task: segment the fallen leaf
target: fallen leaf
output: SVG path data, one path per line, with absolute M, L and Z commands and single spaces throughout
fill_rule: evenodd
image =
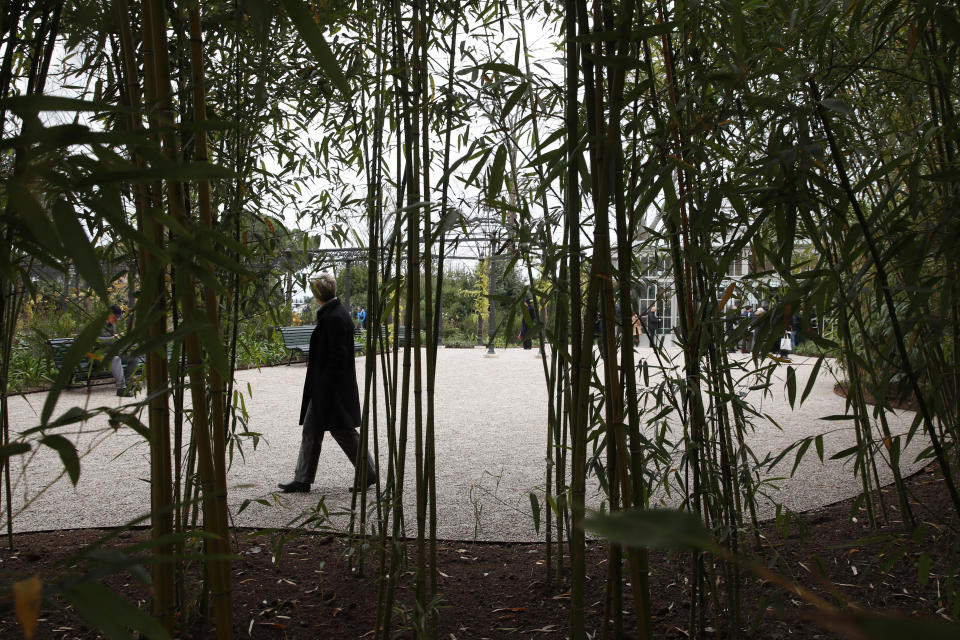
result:
M 523 633 L 551 633 L 559 630 L 557 624 L 549 624 L 544 627 L 536 629 L 531 629 Z
M 14 583 L 13 588 L 15 603 L 15 615 L 22 626 L 26 640 L 32 640 L 36 629 L 42 597 L 42 583 L 38 576 L 34 575 L 28 579 Z
M 504 607 L 502 608 L 498 608 L 493 610 L 494 613 L 506 611 L 511 612 L 522 612 L 528 610 L 524 607 Z

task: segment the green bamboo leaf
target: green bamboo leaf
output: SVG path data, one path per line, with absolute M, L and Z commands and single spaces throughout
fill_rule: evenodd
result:
M 640 67 L 640 62 L 635 56 L 621 55 L 600 55 L 589 53 L 584 53 L 583 57 L 597 65 L 607 67 L 611 69 L 622 67 L 628 69 Z
M 800 400 L 801 404 L 804 402 L 811 392 L 813 388 L 821 367 L 823 363 L 825 356 L 821 355 L 818 359 L 811 371 Z
M 793 366 L 788 366 L 786 380 L 788 396 L 788 400 L 792 410 L 795 404 L 797 384 L 795 370 Z
M 845 103 L 837 99 L 826 98 L 826 99 L 821 100 L 821 104 L 825 107 L 833 111 L 845 114 L 852 114 L 852 108 Z
M 170 639 L 169 635 L 159 622 L 147 613 L 102 584 L 87 579 L 73 584 L 63 590 L 61 594 L 65 602 L 73 607 L 80 616 L 110 639 L 125 640 L 129 639 L 131 629 L 154 640 Z
M 161 180 L 188 181 L 230 179 L 236 177 L 235 172 L 226 168 L 208 163 L 185 163 L 183 164 L 169 164 L 138 169 L 133 169 L 102 171 L 92 172 L 86 179 L 77 182 L 78 187 L 89 187 L 95 185 L 119 182 L 140 183 L 149 183 Z
M 919 555 L 917 569 L 917 581 L 920 586 L 926 586 L 929 580 L 929 575 L 931 563 L 931 558 L 928 553 L 924 552 Z
M 501 145 L 497 149 L 490 171 L 490 177 L 488 185 L 487 197 L 489 201 L 493 201 L 497 199 L 500 194 L 503 182 L 507 150 L 505 145 Z
M 211 325 L 207 324 L 197 333 L 199 338 L 213 367 L 221 376 L 226 377 L 229 373 L 229 361 L 218 332 Z
M 824 447 L 823 436 L 822 434 L 815 437 L 815 443 L 818 456 L 822 464 L 824 461 Z
M 658 23 L 644 26 L 631 32 L 631 39 L 636 40 L 643 40 L 652 37 L 664 35 L 671 33 L 675 27 L 675 23 L 671 21 Z
M 7 109 L 19 115 L 26 113 L 35 113 L 43 111 L 117 111 L 116 105 L 104 102 L 84 100 L 60 96 L 32 94 L 8 97 L 0 101 L 0 108 Z
M 530 492 L 529 497 L 532 510 L 536 534 L 539 534 L 541 517 L 541 508 L 537 497 L 534 492 Z
M 504 63 L 494 62 L 489 62 L 477 66 L 476 68 L 483 71 L 492 71 L 506 74 L 518 77 L 524 77 L 523 73 L 517 66 Z
M 905 638 L 922 638 L 926 640 L 956 640 L 960 635 L 960 624 L 931 618 L 926 619 L 913 616 L 895 616 L 865 613 L 854 616 L 855 625 L 863 632 L 865 637 L 875 640 L 901 640 Z
M 667 509 L 653 509 L 647 510 L 629 509 L 607 514 L 594 512 L 584 520 L 584 529 L 626 547 L 662 549 L 690 549 L 709 550 L 715 547 L 710 533 L 696 515 L 686 512 Z
M 8 203 L 11 211 L 16 214 L 16 218 L 33 237 L 34 241 L 49 252 L 53 257 L 62 253 L 62 248 L 57 230 L 35 196 L 33 191 L 25 187 L 21 181 L 14 179 L 7 184 Z
M 855 420 L 857 416 L 851 415 L 845 415 L 836 414 L 834 415 L 825 416 L 818 419 L 829 421 L 836 421 Z
M 855 445 L 846 449 L 844 449 L 831 456 L 830 459 L 833 460 L 845 458 L 858 452 L 860 447 L 859 445 Z
M 481 152 L 480 156 L 471 173 L 465 183 L 467 185 L 471 184 L 475 182 L 480 172 L 485 165 L 491 153 L 492 149 L 486 149 Z
M 341 92 L 345 94 L 350 93 L 346 78 L 340 65 L 329 46 L 306 3 L 299 0 L 280 0 L 297 30 L 325 73 Z
M 24 442 L 16 442 L 4 446 L 0 446 L 0 467 L 7 462 L 8 458 L 28 452 L 32 449 L 29 444 Z
M 72 483 L 75 486 L 78 480 L 80 472 L 80 464 L 78 455 L 75 447 L 72 442 L 60 435 L 53 434 L 43 437 L 40 441 L 41 444 L 57 451 Z
M 501 115 L 502 118 L 506 118 L 510 112 L 524 95 L 528 88 L 528 83 L 523 82 L 511 93 L 504 105 Z
M 104 309 L 97 313 L 79 335 L 65 355 L 60 369 L 48 394 L 41 412 L 41 424 L 46 426 L 58 400 L 60 393 L 72 376 L 75 369 L 86 355 L 105 326 L 108 310 Z
M 107 287 L 100 266 L 100 262 L 94 250 L 89 237 L 80 223 L 72 206 L 63 199 L 58 199 L 53 208 L 53 220 L 57 228 L 65 250 L 67 254 L 72 260 L 78 272 L 97 293 L 102 301 L 108 301 Z
M 809 448 L 812 442 L 812 438 L 808 438 L 803 441 L 798 450 L 796 455 L 795 460 L 793 467 L 791 471 L 791 476 L 793 476 L 802 460 L 802 459 L 806 452 Z

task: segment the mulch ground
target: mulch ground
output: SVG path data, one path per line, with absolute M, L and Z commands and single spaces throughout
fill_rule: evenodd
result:
M 761 550 L 746 550 L 781 575 L 809 587 L 837 606 L 942 618 L 956 615 L 950 592 L 960 589 L 956 558 L 958 522 L 939 474 L 930 467 L 907 480 L 917 518 L 924 523 L 921 534 L 903 535 L 892 490 L 884 489 L 889 522 L 872 531 L 864 508 L 850 500 L 765 525 Z M 363 576 L 357 571 L 355 550 L 344 536 L 302 533 L 285 540 L 282 551 L 277 553 L 279 534 L 234 531 L 236 558 L 232 565 L 235 637 L 266 639 L 369 638 L 376 624 L 378 552 L 368 549 Z M 443 541 L 438 542 L 440 638 L 566 638 L 569 618 L 569 584 L 547 578 L 544 544 L 502 544 Z M 812 623 L 816 613 L 798 598 L 755 578 L 746 578 L 743 587 L 742 628 L 757 638 L 834 638 Z M 0 570 L 6 583 L 37 574 L 46 582 L 77 568 L 63 559 L 109 532 L 102 530 L 69 530 L 15 535 L 14 549 L 0 552 Z M 651 553 L 650 585 L 655 638 L 689 638 L 689 554 Z M 606 547 L 596 542 L 588 547 L 587 627 L 600 639 L 608 564 Z M 42 607 L 36 638 L 68 639 L 101 637 L 69 609 L 47 601 Z M 395 637 L 413 638 L 415 544 L 408 543 L 409 571 L 400 576 L 394 619 Z M 143 606 L 149 592 L 133 571 L 106 577 L 105 584 Z M 12 610 L 11 589 L 6 586 L 0 601 L 0 638 L 23 637 Z M 212 625 L 197 613 L 179 634 L 183 638 L 212 638 Z M 106 546 L 120 549 L 147 538 L 146 530 L 122 532 Z M 707 613 L 705 637 L 723 637 L 722 624 Z M 624 610 L 631 609 L 629 582 L 625 577 Z M 633 615 L 624 614 L 628 637 L 632 637 Z

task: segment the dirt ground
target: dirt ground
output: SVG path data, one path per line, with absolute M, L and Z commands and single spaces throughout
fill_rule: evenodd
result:
M 958 589 L 957 561 L 946 558 L 949 536 L 955 536 L 959 526 L 938 474 L 930 467 L 908 479 L 917 517 L 925 523 L 923 535 L 902 537 L 892 490 L 884 489 L 890 522 L 872 533 L 864 507 L 845 501 L 784 521 L 767 523 L 758 558 L 781 575 L 804 584 L 837 605 L 940 618 L 952 616 L 948 591 Z M 237 638 L 371 638 L 376 621 L 378 550 L 369 548 L 362 576 L 350 559 L 357 550 L 344 536 L 303 534 L 286 539 L 279 553 L 280 534 L 237 530 L 233 533 L 237 556 L 232 566 L 235 629 Z M 567 638 L 569 611 L 569 584 L 546 578 L 545 544 L 438 542 L 440 638 Z M 811 623 L 815 613 L 797 598 L 763 581 L 747 578 L 743 587 L 742 627 L 758 638 L 824 638 L 835 637 Z M 46 582 L 77 570 L 76 564 L 61 560 L 109 532 L 85 529 L 15 535 L 15 550 L 0 552 L 0 569 L 6 582 L 37 574 Z M 689 638 L 689 554 L 657 553 L 650 554 L 650 586 L 655 637 Z M 609 566 L 605 547 L 597 542 L 588 548 L 587 627 L 598 639 L 604 612 L 604 585 Z M 70 610 L 45 601 L 41 612 L 36 638 L 76 639 L 101 637 Z M 410 567 L 400 578 L 393 621 L 395 637 L 411 638 L 416 544 L 407 542 Z M 143 606 L 148 592 L 133 571 L 107 577 L 104 583 Z M 13 614 L 9 587 L 0 602 L 0 638 L 24 637 Z M 212 638 L 212 626 L 195 613 L 178 635 L 184 638 Z M 147 537 L 145 529 L 120 533 L 106 547 L 123 548 Z M 925 552 L 930 559 L 928 574 L 918 577 L 918 558 Z M 707 613 L 708 638 L 726 635 L 711 631 L 721 625 Z M 624 610 L 631 610 L 630 586 L 625 578 Z M 626 629 L 633 629 L 633 615 L 625 614 Z

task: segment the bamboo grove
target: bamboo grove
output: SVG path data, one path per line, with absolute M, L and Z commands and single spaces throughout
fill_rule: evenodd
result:
M 354 498 L 349 528 L 359 575 L 376 566 L 378 639 L 397 634 L 398 578 L 415 571 L 414 633 L 435 639 L 444 610 L 438 579 L 434 401 L 445 263 L 460 229 L 482 214 L 496 219 L 499 231 L 488 259 L 489 270 L 519 267 L 529 280 L 549 401 L 545 451 L 525 452 L 545 462 L 542 488 L 529 499 L 548 548 L 545 578 L 570 588 L 570 638 L 594 637 L 584 618 L 585 547 L 591 533 L 609 540 L 602 637 L 652 637 L 648 548 L 673 535 L 689 562 L 690 635 L 747 635 L 741 592 L 749 580 L 765 580 L 789 591 L 797 586 L 750 560 L 762 545 L 758 513 L 769 492 L 761 472 L 825 454 L 849 458 L 871 525 L 899 518 L 908 536 L 919 522 L 900 473 L 902 449 L 917 441 L 943 477 L 958 515 L 960 363 L 957 82 L 960 21 L 956 4 L 918 1 L 680 2 L 620 0 L 363 2 L 248 1 L 11 0 L 3 3 L 0 81 L 3 163 L 0 323 L 5 510 L 12 544 L 10 461 L 36 447 L 55 448 L 74 482 L 84 481 L 71 443 L 57 432 L 102 413 L 150 441 L 153 610 L 148 614 L 127 603 L 118 623 L 106 605 L 77 610 L 115 638 L 131 627 L 154 639 L 174 634 L 188 612 L 213 618 L 218 638 L 233 637 L 226 468 L 251 440 L 234 374 L 239 319 L 263 302 L 263 267 L 298 251 L 297 225 L 323 228 L 334 245 L 365 236 L 370 326 L 408 327 L 399 346 L 369 331 L 362 391 L 361 456 L 372 447 L 381 481 Z M 129 278 L 137 321 L 121 346 L 146 354 L 146 424 L 135 408 L 56 408 L 65 377 L 56 381 L 37 425 L 9 425 L 6 388 L 19 311 L 37 265 L 78 274 L 104 302 L 112 279 Z M 789 364 L 763 357 L 795 315 L 825 328 L 814 340 L 821 353 L 813 378 L 836 357 L 850 389 L 841 427 L 855 432 L 857 447 L 825 452 L 822 435 L 802 439 L 778 454 L 760 458 L 746 442 L 764 414 L 740 392 L 786 393 L 792 406 L 808 397 Z M 630 344 L 638 288 L 653 282 L 676 301 L 678 357 L 659 349 L 640 362 Z M 766 319 L 728 331 L 733 302 L 751 297 L 772 301 Z M 91 592 L 120 607 L 91 576 L 50 586 L 50 593 L 80 604 Z M 854 636 L 859 618 L 800 592 L 818 610 L 824 627 Z M 902 394 L 916 398 L 917 417 L 908 433 L 893 432 L 886 417 Z M 76 366 L 103 327 L 104 315 L 88 320 L 62 370 Z M 496 301 L 501 321 L 524 314 L 523 296 Z M 753 359 L 730 358 L 731 348 L 756 331 Z M 744 258 L 756 268 L 734 287 L 726 276 Z M 664 490 L 681 497 L 678 512 L 653 508 Z M 949 615 L 960 614 L 960 583 L 948 584 Z M 881 470 L 893 475 L 895 505 L 880 492 Z M 120 275 L 101 268 L 107 258 L 129 265 Z M 591 513 L 594 486 L 606 512 Z M 408 486 L 416 488 L 415 505 L 403 503 Z M 199 562 L 203 582 L 188 578 Z

